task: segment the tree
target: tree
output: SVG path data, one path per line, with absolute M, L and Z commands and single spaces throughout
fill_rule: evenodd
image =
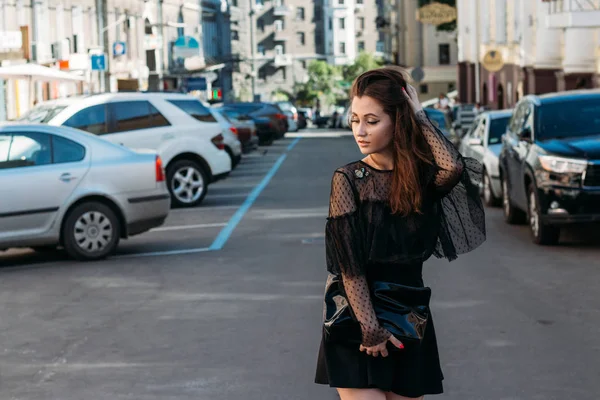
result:
M 309 106 L 314 105 L 315 101 L 318 99 L 327 104 L 331 104 L 336 98 L 336 93 L 339 89 L 340 71 L 337 67 L 330 65 L 326 62 L 321 60 L 315 60 L 310 63 L 307 69 L 308 75 L 308 80 L 304 83 L 297 83 L 294 88 L 295 97 L 297 102 L 302 105 Z
M 350 86 L 351 84 L 358 76 L 367 71 L 378 68 L 383 66 L 383 60 L 376 58 L 371 54 L 365 52 L 361 52 L 352 64 L 343 67 L 342 70 L 343 80 L 344 78 L 343 85 L 346 86 Z

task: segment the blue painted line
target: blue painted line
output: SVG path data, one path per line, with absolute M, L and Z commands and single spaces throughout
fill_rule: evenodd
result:
M 287 151 L 291 151 L 299 141 L 300 141 L 301 137 L 297 137 L 287 148 Z
M 212 251 L 222 249 L 237 226 L 241 221 L 246 213 L 257 199 L 261 193 L 266 187 L 277 172 L 287 157 L 287 154 L 282 154 L 261 182 L 253 189 L 244 202 L 231 218 L 226 226 L 221 231 L 208 249 Z

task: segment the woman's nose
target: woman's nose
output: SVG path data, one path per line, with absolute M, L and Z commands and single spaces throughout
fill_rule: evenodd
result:
M 367 136 L 366 128 L 365 124 L 361 123 L 357 125 L 357 128 L 356 135 L 361 137 L 366 136 Z

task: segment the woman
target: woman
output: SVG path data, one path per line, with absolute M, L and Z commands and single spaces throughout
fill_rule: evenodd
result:
M 452 145 L 431 123 L 421 108 L 415 89 L 407 84 L 402 72 L 387 67 L 363 73 L 354 83 L 351 93 L 351 124 L 355 139 L 364 158 L 337 169 L 333 175 L 329 216 L 326 228 L 327 268 L 329 272 L 328 286 L 338 277 L 344 294 L 340 304 L 348 304 L 360 329 L 362 340 L 361 346 L 329 341 L 324 333 L 318 360 L 316 382 L 336 387 L 342 400 L 391 400 L 422 397 L 427 394 L 443 393 L 441 370 L 433 322 L 429 317 L 420 346 L 406 346 L 380 325 L 372 305 L 369 284 L 376 280 L 423 288 L 422 263 L 432 255 L 452 260 L 480 245 L 485 239 L 484 213 L 475 179 L 481 176 L 481 166 L 474 160 L 463 158 Z

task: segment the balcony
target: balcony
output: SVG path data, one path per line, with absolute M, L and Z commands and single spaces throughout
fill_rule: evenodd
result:
M 289 35 L 284 31 L 277 31 L 277 30 L 274 32 L 273 39 L 276 42 L 284 42 L 289 40 Z
M 600 27 L 600 7 L 591 1 L 553 0 L 544 0 L 545 3 L 548 3 L 548 14 L 546 18 L 546 23 L 549 28 L 555 28 L 559 29 L 570 28 L 596 28 Z
M 293 59 L 291 55 L 289 54 L 276 54 L 274 60 L 274 66 L 279 67 L 289 66 L 292 65 Z
M 273 8 L 273 12 L 274 16 L 283 17 L 291 15 L 293 11 L 292 7 L 284 5 L 280 5 L 282 6 L 276 6 Z

